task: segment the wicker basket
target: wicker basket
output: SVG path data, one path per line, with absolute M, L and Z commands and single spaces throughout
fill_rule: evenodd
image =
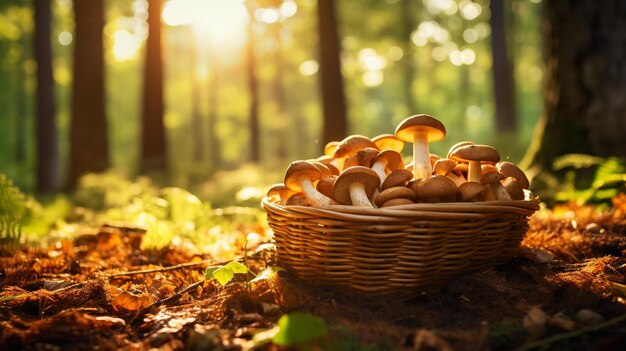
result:
M 473 203 L 441 203 L 398 206 L 391 209 L 372 209 L 338 205 L 325 208 L 298 206 L 284 207 L 265 198 L 261 203 L 268 215 L 268 222 L 273 231 L 280 265 L 286 268 L 308 283 L 316 285 L 332 285 L 369 293 L 386 293 L 400 290 L 407 291 L 431 290 L 441 286 L 460 272 L 484 269 L 506 261 L 514 256 L 528 228 L 528 219 L 539 207 L 538 199 L 515 201 L 496 201 Z

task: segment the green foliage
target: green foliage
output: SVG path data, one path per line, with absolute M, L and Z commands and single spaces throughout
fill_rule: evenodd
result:
M 3 174 L 0 174 L 0 246 L 15 247 L 19 244 L 23 225 L 31 216 L 31 211 L 32 203 L 36 201 L 29 197 L 22 193 L 18 187 L 13 186 L 13 182 Z
M 232 261 L 227 264 L 223 266 L 222 265 L 206 267 L 205 276 L 208 279 L 215 279 L 223 286 L 229 283 L 234 277 L 234 273 L 250 273 L 249 268 L 237 261 Z
M 612 197 L 626 190 L 626 166 L 623 160 L 613 157 L 604 158 L 581 154 L 569 154 L 556 158 L 553 162 L 553 169 L 565 172 L 563 179 L 559 182 L 554 182 L 556 186 L 556 191 L 554 197 L 555 201 L 575 201 L 580 204 L 589 203 L 608 203 Z
M 283 315 L 279 320 L 277 324 L 279 331 L 272 339 L 273 343 L 278 345 L 287 346 L 298 344 L 304 344 L 320 338 L 326 335 L 328 331 L 325 321 L 321 318 L 317 316 L 296 311 L 289 314 Z

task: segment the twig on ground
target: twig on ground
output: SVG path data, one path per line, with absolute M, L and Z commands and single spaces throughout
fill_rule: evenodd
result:
M 112 278 L 117 277 L 151 273 L 164 272 L 172 270 L 176 270 L 186 268 L 208 264 L 209 265 L 222 265 L 235 260 L 239 261 L 242 257 L 236 257 L 231 260 L 220 262 L 214 262 L 212 259 L 199 261 L 195 262 L 183 263 L 177 265 L 159 268 L 140 270 L 109 274 L 104 277 L 108 278 Z
M 204 280 L 200 280 L 189 285 L 183 289 L 168 297 L 157 301 L 148 306 L 145 307 L 139 310 L 130 322 L 131 324 L 141 316 L 142 316 L 147 312 L 153 308 L 163 305 L 176 300 L 186 293 L 199 286 L 204 283 Z

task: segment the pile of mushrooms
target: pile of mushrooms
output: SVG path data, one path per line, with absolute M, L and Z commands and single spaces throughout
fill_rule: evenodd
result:
M 283 183 L 273 185 L 267 193 L 269 199 L 284 206 L 295 205 L 322 207 L 342 204 L 362 207 L 381 208 L 425 202 L 468 202 L 510 200 L 524 200 L 529 181 L 523 171 L 510 162 L 501 162 L 499 154 L 495 148 L 468 141 L 459 142 L 451 147 L 445 158 L 429 153 L 429 143 L 441 140 L 446 136 L 445 126 L 431 115 L 421 114 L 408 117 L 396 127 L 395 135 L 385 134 L 371 139 L 361 135 L 351 135 L 341 141 L 331 142 L 326 145 L 323 156 L 316 159 L 293 161 L 286 170 Z M 405 142 L 413 144 L 413 161 L 405 166 L 401 155 Z

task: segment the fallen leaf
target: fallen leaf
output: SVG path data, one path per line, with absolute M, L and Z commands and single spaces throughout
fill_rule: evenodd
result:
M 135 294 L 127 291 L 123 291 L 113 299 L 112 304 L 113 308 L 117 311 L 123 310 L 126 311 L 135 311 L 148 306 L 154 303 L 154 298 L 149 293 Z

